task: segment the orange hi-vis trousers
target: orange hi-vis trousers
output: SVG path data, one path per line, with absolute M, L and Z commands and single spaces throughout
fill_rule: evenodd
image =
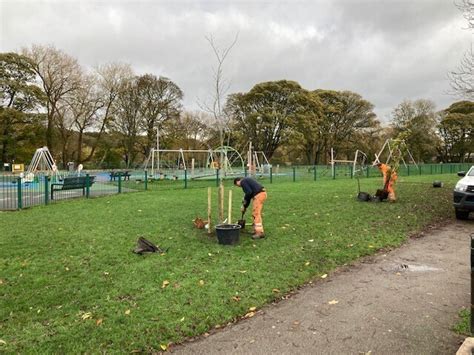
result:
M 387 164 L 382 164 L 379 168 L 383 175 L 384 186 L 385 188 L 388 192 L 388 197 L 389 201 L 396 201 L 395 189 L 394 186 L 396 181 L 398 177 L 396 172 L 391 170 L 390 166 L 386 165 Z
M 267 197 L 267 192 L 263 191 L 254 196 L 252 204 L 252 215 L 253 219 L 254 233 L 259 236 L 264 235 L 264 233 L 263 222 L 261 212 L 262 214 L 263 205 Z

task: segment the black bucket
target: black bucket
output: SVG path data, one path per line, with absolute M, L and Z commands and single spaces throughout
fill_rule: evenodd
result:
M 220 225 L 216 225 L 216 231 L 219 244 L 227 245 L 231 245 L 236 244 L 239 242 L 240 234 L 240 230 L 241 226 L 238 224 L 218 224 Z

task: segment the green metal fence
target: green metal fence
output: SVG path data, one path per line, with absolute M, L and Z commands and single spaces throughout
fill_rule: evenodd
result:
M 0 210 L 16 210 L 39 205 L 47 205 L 74 198 L 92 198 L 100 196 L 141 191 L 155 191 L 171 189 L 182 189 L 201 188 L 218 185 L 222 172 L 217 170 L 212 174 L 202 177 L 191 178 L 186 170 L 172 176 L 151 176 L 145 171 L 109 171 L 91 170 L 86 172 L 62 173 L 52 177 L 41 175 L 28 179 L 23 178 L 17 175 L 0 175 Z M 334 170 L 329 165 L 305 166 L 277 166 L 268 167 L 261 173 L 257 173 L 256 178 L 264 181 L 265 185 L 282 182 L 292 182 L 329 180 L 378 177 L 381 175 L 377 168 L 369 166 L 362 170 L 354 171 L 352 165 L 345 165 L 335 166 Z M 398 176 L 454 174 L 460 171 L 467 171 L 472 164 L 425 164 L 423 165 L 415 165 L 401 166 L 398 172 Z M 227 184 L 232 184 L 233 176 L 223 176 Z M 241 176 L 247 176 L 250 172 L 244 171 Z

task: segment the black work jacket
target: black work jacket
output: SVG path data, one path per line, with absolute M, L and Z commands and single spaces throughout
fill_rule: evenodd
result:
M 245 194 L 243 201 L 243 204 L 246 209 L 249 206 L 251 199 L 260 192 L 265 191 L 264 187 L 251 177 L 246 177 L 241 180 L 240 181 L 240 185 L 243 190 Z

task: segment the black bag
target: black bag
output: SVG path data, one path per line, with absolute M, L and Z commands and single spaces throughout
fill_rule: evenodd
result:
M 155 252 L 163 253 L 166 251 L 164 251 L 160 248 L 149 241 L 143 237 L 139 237 L 136 248 L 132 251 L 135 253 L 140 255 L 146 252 L 150 252 L 154 253 Z
M 363 201 L 366 202 L 371 201 L 372 198 L 371 195 L 365 192 L 359 192 L 357 198 L 359 201 Z
M 389 194 L 387 190 L 385 189 L 378 189 L 376 192 L 375 196 L 377 197 L 379 201 L 383 201 L 387 199 Z

